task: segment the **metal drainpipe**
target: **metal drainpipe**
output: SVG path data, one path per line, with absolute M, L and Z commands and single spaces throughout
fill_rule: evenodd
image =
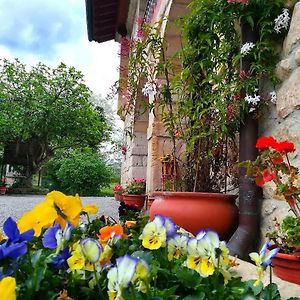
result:
M 240 168 L 239 173 L 239 226 L 229 241 L 228 246 L 231 255 L 236 255 L 243 259 L 249 260 L 249 252 L 256 250 L 259 239 L 260 229 L 261 190 L 255 183 L 254 179 L 246 176 L 246 172 L 245 168 Z M 239 134 L 239 161 L 250 160 L 255 160 L 257 156 L 257 150 L 255 146 L 258 135 L 258 121 L 252 117 L 252 114 L 248 114 L 246 118 L 245 123 L 241 126 Z M 257 39 L 257 31 L 253 30 L 248 24 L 242 24 L 241 29 L 241 38 L 242 44 L 249 42 L 255 43 Z M 241 59 L 241 65 L 240 70 L 249 71 L 251 62 L 246 56 Z

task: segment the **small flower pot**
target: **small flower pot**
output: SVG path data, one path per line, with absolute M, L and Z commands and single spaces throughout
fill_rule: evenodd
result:
M 283 280 L 294 283 L 299 284 L 300 284 L 300 258 L 295 256 L 296 255 L 282 253 L 278 252 L 272 259 L 272 263 L 273 269 L 275 275 Z
M 119 202 L 123 201 L 123 195 L 122 194 L 114 193 L 114 196 L 116 201 L 121 201 Z
M 0 189 L 0 195 L 5 195 L 6 194 L 6 190 L 7 190 L 6 186 L 1 186 Z
M 128 205 L 132 205 L 139 209 L 142 209 L 144 205 L 146 195 L 139 195 L 123 194 L 123 201 Z

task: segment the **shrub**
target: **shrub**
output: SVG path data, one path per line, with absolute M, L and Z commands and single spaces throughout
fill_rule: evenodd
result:
M 113 174 L 111 169 L 98 154 L 90 150 L 86 151 L 75 150 L 66 158 L 62 161 L 62 164 L 57 172 L 57 176 L 61 183 L 61 186 L 64 192 L 72 194 L 78 193 L 82 196 L 94 196 L 99 195 L 100 189 L 107 186 L 111 183 Z

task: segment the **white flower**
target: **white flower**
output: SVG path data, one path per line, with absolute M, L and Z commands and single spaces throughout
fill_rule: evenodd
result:
M 246 55 L 250 53 L 251 49 L 255 46 L 255 44 L 251 42 L 246 42 L 248 43 L 243 44 L 241 48 L 241 53 L 242 55 Z
M 146 96 L 155 96 L 157 92 L 156 90 L 156 86 L 154 82 L 148 82 L 150 81 L 146 82 L 143 89 L 142 88 L 142 93 Z
M 274 21 L 275 24 L 274 29 L 276 33 L 280 33 L 282 29 L 287 29 L 288 27 L 290 18 L 288 9 L 286 7 L 284 10 L 283 8 L 283 13 L 278 16 Z
M 271 98 L 270 101 L 275 104 L 276 104 L 277 100 L 277 95 L 275 91 L 273 91 L 269 93 Z
M 250 95 L 248 95 L 248 93 L 244 99 L 247 103 L 252 104 L 254 106 L 256 106 L 260 101 L 260 96 L 256 94 L 253 95 L 255 96 Z

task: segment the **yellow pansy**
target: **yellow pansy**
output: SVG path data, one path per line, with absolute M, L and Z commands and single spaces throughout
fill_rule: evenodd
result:
M 127 221 L 126 220 L 125 225 L 127 228 L 132 228 L 136 227 L 137 222 L 135 221 Z
M 164 226 L 161 226 L 157 223 L 153 221 L 147 224 L 144 228 L 142 233 L 139 238 L 142 240 L 142 245 L 146 248 L 151 250 L 155 250 L 160 248 L 161 247 L 165 247 L 166 243 L 166 230 Z
M 132 282 L 136 285 L 138 290 L 144 293 L 146 293 L 149 285 L 148 280 L 149 282 L 149 267 L 147 263 L 143 260 L 139 260 L 138 264 L 137 264 L 135 273 L 132 279 Z
M 47 194 L 45 201 L 41 202 L 30 211 L 23 214 L 21 218 L 18 222 L 18 227 L 21 233 L 33 228 L 35 232 L 35 236 L 39 236 L 43 228 L 48 228 L 54 224 L 54 222 L 58 223 L 63 230 L 68 220 L 73 226 L 78 226 L 81 212 L 92 213 L 96 213 L 97 209 L 95 205 L 89 205 L 83 208 L 81 202 L 79 195 L 73 196 L 67 196 L 62 193 L 58 191 L 54 191 Z
M 176 259 L 186 254 L 187 252 L 187 247 L 188 239 L 189 239 L 187 235 L 179 235 L 177 234 L 173 236 L 173 237 L 169 239 L 167 244 L 168 250 L 168 260 L 170 261 L 175 258 Z
M 220 242 L 217 233 L 210 231 L 206 232 L 202 231 L 194 238 L 189 241 L 187 249 L 188 255 L 187 262 L 187 266 L 192 269 L 196 271 L 203 277 L 207 277 L 213 274 L 216 266 L 218 266 L 218 259 L 216 256 L 216 249 L 220 246 Z
M 202 277 L 206 277 L 213 274 L 215 269 L 215 268 L 211 260 L 207 258 L 203 258 L 199 256 L 189 256 L 187 260 L 187 264 L 188 268 L 192 269 L 198 272 Z
M 53 225 L 54 222 L 57 216 L 55 209 L 47 205 L 43 202 L 36 206 L 30 211 L 23 214 L 23 215 L 18 222 L 18 227 L 21 233 L 22 233 L 30 229 L 34 229 L 34 235 L 36 236 L 40 236 L 42 228 L 47 228 Z
M 15 300 L 16 298 L 16 282 L 15 278 L 11 277 L 6 277 L 1 280 L 0 281 L 0 291 L 1 299 L 6 300 Z
M 69 266 L 72 270 L 79 270 L 84 268 L 85 266 L 85 261 L 84 257 L 81 252 L 82 251 L 74 251 L 71 256 L 67 259 L 67 262 Z
M 61 225 L 61 228 L 64 228 L 67 220 L 74 226 L 78 226 L 79 222 L 80 213 L 82 209 L 81 201 L 78 195 L 74 196 L 67 196 L 61 192 L 57 191 L 53 191 L 49 193 L 48 193 L 45 200 L 45 203 L 56 210 L 57 213 L 56 222 L 57 223 Z
M 93 214 L 96 214 L 98 211 L 98 209 L 96 205 L 92 204 L 88 205 L 86 205 L 86 206 L 82 208 L 82 212 Z
M 57 214 L 56 223 L 60 224 L 63 229 L 65 226 L 67 220 L 74 226 L 78 226 L 81 212 L 92 213 L 96 213 L 97 209 L 95 205 L 89 205 L 85 207 L 82 206 L 81 200 L 78 194 L 74 196 L 68 196 L 58 191 L 53 191 L 48 193 L 45 200 L 45 203 L 56 210 Z
M 103 253 L 102 251 L 100 258 L 100 262 L 101 266 L 103 266 L 108 263 L 110 262 L 111 258 L 113 255 L 113 251 L 111 247 L 107 244 L 106 244 L 103 249 Z

